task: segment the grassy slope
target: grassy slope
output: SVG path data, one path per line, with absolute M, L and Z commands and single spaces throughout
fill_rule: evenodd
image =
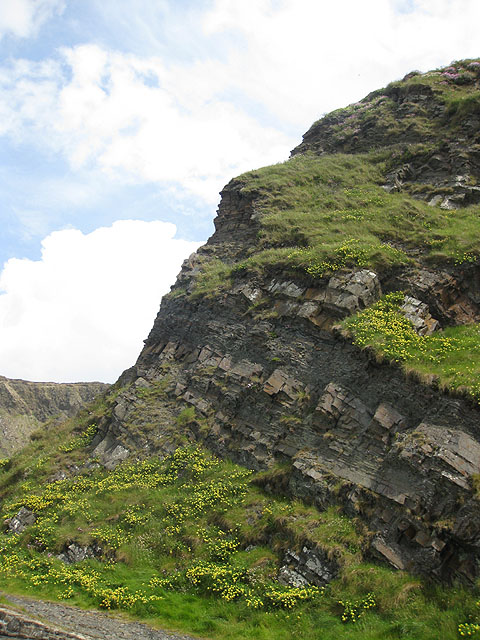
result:
M 459 624 L 476 616 L 475 594 L 459 589 L 435 588 L 405 573 L 362 562 L 361 549 L 366 537 L 354 523 L 333 508 L 321 513 L 311 506 L 266 496 L 259 486 L 266 482 L 265 473 L 286 474 L 285 468 L 256 475 L 228 462 L 222 462 L 197 448 L 188 445 L 163 462 L 155 459 L 122 465 L 113 472 L 87 466 L 89 431 L 68 440 L 69 424 L 63 436 L 70 446 L 54 444 L 49 433 L 3 466 L 0 475 L 3 517 L 14 515 L 22 505 L 33 508 L 38 515 L 36 523 L 20 535 L 0 534 L 0 574 L 3 590 L 68 601 L 79 606 L 118 609 L 143 620 L 213 638 L 312 639 L 356 638 L 364 640 L 377 638 L 446 639 L 457 637 Z M 282 555 L 287 548 L 299 548 L 304 544 L 320 546 L 342 566 L 340 576 L 325 590 L 284 588 L 274 581 Z M 54 557 L 72 539 L 81 544 L 100 542 L 104 556 L 67 566 Z M 45 481 L 62 459 L 63 465 L 73 461 L 84 471 L 74 478 L 50 484 Z
M 344 266 L 370 266 L 378 269 L 393 265 L 408 264 L 421 251 L 426 261 L 433 263 L 468 261 L 480 252 L 478 205 L 455 211 L 446 211 L 432 207 L 403 193 L 387 193 L 383 190 L 385 164 L 379 151 L 366 154 L 346 155 L 342 154 L 320 157 L 311 154 L 295 157 L 283 164 L 265 168 L 247 176 L 244 190 L 260 190 L 263 196 L 259 205 L 265 213 L 261 220 L 261 250 L 249 259 L 247 264 L 268 266 L 280 259 L 286 269 L 305 269 L 310 275 L 321 276 Z M 353 247 L 349 252 L 341 248 L 349 244 Z
M 361 347 L 370 346 L 380 355 L 391 361 L 401 363 L 406 371 L 413 370 L 425 376 L 436 376 L 441 386 L 445 388 L 464 390 L 478 402 L 480 401 L 480 328 L 478 324 L 447 328 L 430 336 L 418 336 L 410 322 L 400 313 L 399 308 L 403 302 L 403 293 L 388 294 L 381 300 L 362 312 L 345 320 L 343 325 L 351 334 L 355 343 Z
M 320 157 L 310 153 L 295 157 L 283 163 L 242 175 L 244 193 L 255 192 L 260 194 L 256 200 L 256 209 L 262 213 L 258 245 L 252 249 L 250 257 L 239 265 L 224 265 L 225 274 L 234 275 L 236 269 L 265 272 L 281 269 L 291 274 L 303 271 L 318 278 L 343 267 L 368 266 L 377 269 L 412 263 L 421 253 L 423 261 L 432 264 L 474 262 L 480 254 L 480 205 L 474 205 L 458 210 L 448 211 L 433 207 L 404 193 L 386 193 L 383 188 L 385 167 L 384 154 L 376 151 L 365 154 L 338 154 Z M 216 289 L 217 282 L 207 283 L 210 272 L 219 266 L 207 265 L 203 281 L 198 284 L 198 293 Z
M 404 140 L 414 139 L 439 143 L 449 137 L 453 138 L 462 127 L 464 120 L 473 114 L 478 114 L 480 93 L 478 89 L 478 80 L 480 76 L 480 59 L 469 59 L 455 62 L 448 67 L 430 71 L 423 74 L 416 72 L 407 75 L 403 80 L 390 83 L 387 87 L 373 92 L 360 101 L 334 111 L 312 125 L 310 131 L 317 129 L 319 125 L 324 126 L 329 138 L 327 142 L 329 147 L 351 141 L 354 137 L 362 134 L 362 126 L 372 124 L 378 127 L 385 142 L 389 144 Z M 427 105 L 419 103 L 413 96 L 419 91 L 425 93 L 428 88 L 432 90 L 438 102 L 445 105 L 445 116 L 433 119 Z M 405 112 L 400 118 L 395 115 L 394 96 L 397 90 L 404 92 L 404 107 L 413 106 L 414 113 Z
M 329 139 L 339 133 L 343 138 L 369 124 L 379 132 L 373 149 L 362 154 L 338 153 L 318 156 L 310 152 L 295 156 L 286 162 L 243 174 L 236 180 L 243 183 L 242 194 L 255 193 L 255 208 L 260 217 L 259 245 L 251 249 L 252 255 L 241 265 L 220 265 L 218 261 L 206 266 L 204 279 L 198 283 L 198 293 L 211 292 L 221 283 L 221 277 L 208 282 L 210 276 L 221 270 L 223 276 L 232 274 L 232 267 L 262 272 L 281 268 L 287 271 L 304 270 L 310 275 L 321 276 L 344 266 L 366 265 L 376 268 L 407 263 L 422 253 L 422 260 L 433 264 L 458 263 L 477 260 L 480 251 L 478 205 L 455 211 L 446 211 L 417 200 L 408 193 L 386 193 L 382 187 L 386 173 L 416 158 L 426 158 L 448 141 L 456 142 L 465 119 L 480 112 L 480 93 L 475 82 L 480 76 L 480 61 L 465 60 L 445 69 L 411 77 L 375 92 L 360 102 L 334 112 L 323 119 L 328 125 L 324 134 Z M 414 92 L 419 86 L 433 89 L 438 104 L 444 106 L 444 115 L 434 118 L 417 102 L 411 104 L 409 112 L 408 91 Z M 404 92 L 403 117 L 396 115 L 392 93 L 398 87 Z M 422 143 L 402 142 L 412 130 L 416 131 Z M 432 186 L 428 184 L 411 186 L 411 192 L 428 193 Z M 448 195 L 452 188 L 443 186 L 444 195 Z M 470 186 L 477 184 L 472 176 Z M 472 144 L 471 151 L 479 146 Z

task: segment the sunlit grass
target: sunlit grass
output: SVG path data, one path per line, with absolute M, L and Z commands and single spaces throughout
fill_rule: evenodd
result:
M 311 506 L 266 495 L 259 487 L 268 477 L 219 460 L 196 448 L 186 447 L 164 461 L 152 458 L 138 463 L 124 463 L 111 473 L 101 469 L 41 487 L 36 481 L 50 457 L 40 465 L 23 466 L 21 456 L 15 456 L 0 472 L 0 485 L 4 486 L 3 517 L 13 515 L 21 505 L 35 507 L 37 522 L 20 535 L 0 534 L 0 572 L 3 590 L 70 602 L 79 606 L 121 610 L 129 615 L 158 625 L 215 638 L 285 639 L 293 637 L 304 639 L 373 638 L 410 638 L 414 640 L 456 639 L 458 625 L 476 614 L 474 594 L 454 589 L 432 589 L 422 580 L 362 561 L 363 531 L 335 507 L 322 512 Z M 303 544 L 321 548 L 340 565 L 340 575 L 325 590 L 284 588 L 274 581 L 286 548 L 300 549 Z M 71 541 L 81 544 L 100 543 L 104 550 L 103 557 L 66 566 L 54 556 Z M 21 464 L 23 478 L 4 484 L 7 477 Z M 287 466 L 265 473 L 277 476 L 290 473 Z
M 453 389 L 463 388 L 478 401 L 480 401 L 480 328 L 478 324 L 450 327 L 440 332 L 436 332 L 430 336 L 421 336 L 416 333 L 412 325 L 402 314 L 399 309 L 403 301 L 403 293 L 394 293 L 386 296 L 381 300 L 362 312 L 345 320 L 342 325 L 352 334 L 354 343 L 362 347 L 370 346 L 387 359 L 400 363 L 408 370 L 414 370 L 422 374 L 436 376 L 441 385 Z
M 480 206 L 473 205 L 460 210 L 450 211 L 431 206 L 404 193 L 386 193 L 382 186 L 384 182 L 385 159 L 380 151 L 366 154 L 338 154 L 319 157 L 312 153 L 296 156 L 286 162 L 245 174 L 238 179 L 244 184 L 243 194 L 255 193 L 256 212 L 260 214 L 259 241 L 250 251 L 250 255 L 239 263 L 228 264 L 218 259 L 206 260 L 195 286 L 195 295 L 213 295 L 229 287 L 237 271 L 265 274 L 281 271 L 285 274 L 320 278 L 341 268 L 362 267 L 380 269 L 413 263 L 418 259 L 431 264 L 455 264 L 476 261 L 480 250 Z

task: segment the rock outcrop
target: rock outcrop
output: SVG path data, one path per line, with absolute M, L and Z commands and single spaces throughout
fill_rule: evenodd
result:
M 326 288 L 313 293 L 292 282 L 237 285 L 219 302 L 167 297 L 135 368 L 124 375 L 134 383 L 119 396 L 113 416 L 100 425 L 96 453 L 111 452 L 104 462 L 108 466 L 128 455 L 128 450 L 171 451 L 180 435 L 203 441 L 215 452 L 254 469 L 266 468 L 276 461 L 292 461 L 289 493 L 324 507 L 340 502 L 348 514 L 362 517 L 375 532 L 370 551 L 394 566 L 441 577 L 456 576 L 472 582 L 477 574 L 480 520 L 474 516 L 479 504 L 472 490 L 472 476 L 480 472 L 479 411 L 472 403 L 406 377 L 399 368 L 376 360 L 353 345 L 342 333 L 328 330 L 339 319 L 380 294 L 374 275 L 361 272 L 326 282 Z M 138 390 L 154 390 L 159 381 L 164 381 L 161 418 L 154 431 L 137 436 L 125 425 L 136 420 L 141 429 L 140 409 L 158 414 L 158 408 L 147 409 Z M 258 289 L 269 296 L 275 318 L 259 320 L 249 313 L 250 292 Z M 180 428 L 178 416 L 182 406 L 194 406 L 196 418 Z M 423 307 L 407 297 L 405 313 L 418 313 Z M 430 314 L 424 326 L 432 327 Z M 352 294 L 351 283 L 358 285 Z
M 420 255 L 400 267 L 376 271 L 361 265 L 319 277 L 244 270 L 242 261 L 255 251 L 262 213 L 255 190 L 245 193 L 242 180 L 234 180 L 224 189 L 212 239 L 185 262 L 173 291 L 165 297 L 138 361 L 118 382 L 125 387 L 116 399 L 116 409 L 100 423 L 93 448 L 106 466 L 112 467 L 133 452 L 166 454 L 186 439 L 201 441 L 217 454 L 254 469 L 266 469 L 278 461 L 291 464 L 285 491 L 323 508 L 340 503 L 347 514 L 361 518 L 372 533 L 369 552 L 393 566 L 445 579 L 458 578 L 472 583 L 480 573 L 480 533 L 479 502 L 473 485 L 480 471 L 479 405 L 458 393 L 449 393 L 403 372 L 399 366 L 378 361 L 370 350 L 360 350 L 338 326 L 339 321 L 374 303 L 384 293 L 401 289 L 405 295 L 402 311 L 420 335 L 428 335 L 446 326 L 480 320 L 479 269 L 477 260 L 437 267 Z M 326 117 L 313 126 L 293 154 L 359 153 L 374 148 L 397 149 L 384 182 L 386 190 L 403 189 L 416 196 L 443 197 L 437 204 L 477 202 L 477 188 L 459 176 L 479 177 L 480 109 L 472 108 L 464 119 L 456 120 L 443 100 L 420 77 L 412 76 L 350 109 Z M 215 258 L 236 266 L 226 284 L 209 295 L 198 295 L 197 286 L 204 265 Z M 294 582 L 301 566 L 323 564 L 305 548 L 300 555 L 292 551 L 283 568 L 285 582 Z M 334 567 L 326 566 L 319 573 L 334 574 Z M 429 149 L 411 146 L 431 142 Z M 414 191 L 420 183 L 431 187 Z M 471 83 L 480 83 L 475 72 Z M 403 160 L 411 154 L 408 168 Z
M 480 113 L 477 96 L 462 103 L 446 100 L 431 84 L 437 78 L 446 86 L 478 88 L 479 64 L 458 64 L 448 70 L 409 74 L 400 82 L 393 82 L 384 89 L 375 91 L 359 102 L 345 109 L 339 109 L 313 124 L 303 137 L 302 143 L 292 151 L 292 155 L 313 151 L 318 154 L 345 152 L 350 153 L 361 153 L 374 148 L 391 148 L 390 162 L 384 187 L 388 191 L 406 191 L 446 210 L 455 209 L 463 205 L 480 202 L 480 188 L 476 182 L 480 175 L 479 141 Z M 414 145 L 423 145 L 413 152 Z M 460 89 L 455 97 L 461 95 Z
M 280 569 L 278 579 L 281 584 L 297 587 L 301 587 L 312 585 L 322 587 L 326 585 L 334 579 L 338 573 L 338 566 L 335 560 L 331 560 L 323 553 L 308 548 L 304 546 L 298 553 L 292 550 L 288 550 L 283 560 L 284 563 Z
M 20 638 L 34 640 L 89 640 L 86 636 L 76 633 L 71 633 L 40 621 L 32 618 L 12 609 L 8 609 L 0 606 L 0 638 Z
M 166 631 L 151 627 L 143 623 L 128 621 L 124 617 L 116 616 L 111 612 L 88 611 L 61 603 L 37 600 L 32 598 L 4 594 L 0 592 L 0 596 L 7 602 L 0 607 L 0 638 L 18 638 L 24 640 L 95 640 L 102 639 L 129 640 L 194 640 L 192 636 Z

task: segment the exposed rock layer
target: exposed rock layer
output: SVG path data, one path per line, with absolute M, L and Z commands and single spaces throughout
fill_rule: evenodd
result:
M 0 606 L 0 637 L 45 640 L 104 640 L 108 639 L 121 640 L 193 640 L 192 636 L 154 629 L 145 624 L 125 620 L 110 613 L 106 614 L 96 611 L 87 611 L 60 603 L 41 601 L 9 594 L 6 598 L 9 604 L 21 609 L 21 613 L 10 606 Z
M 470 402 L 408 378 L 395 366 L 379 363 L 367 352 L 362 352 L 339 332 L 329 330 L 339 317 L 348 315 L 342 301 L 352 296 L 347 289 L 337 293 L 336 303 L 324 304 L 325 291 L 333 290 L 331 281 L 308 300 L 300 283 L 245 283 L 250 289 L 236 286 L 218 302 L 167 297 L 135 368 L 124 374 L 134 384 L 118 398 L 113 417 L 102 424 L 97 442 L 106 464 L 113 465 L 120 449 L 123 454 L 142 445 L 147 450 L 171 451 L 180 435 L 204 441 L 213 451 L 254 469 L 266 468 L 278 460 L 290 460 L 293 466 L 288 491 L 323 508 L 340 501 L 349 514 L 362 516 L 375 533 L 370 550 L 394 566 L 444 577 L 455 575 L 469 581 L 476 578 L 480 524 L 477 501 L 471 490 L 471 477 L 480 471 L 479 410 Z M 163 380 L 162 412 L 150 437 L 145 429 L 140 439 L 128 425 L 152 419 L 140 417 L 139 389 L 152 389 Z M 248 292 L 260 287 L 271 294 L 270 305 L 277 310 L 274 319 L 258 319 L 251 312 Z M 180 428 L 176 417 L 184 406 L 195 406 L 197 419 Z M 317 297 L 318 306 L 305 308 Z M 352 305 L 360 306 L 361 294 Z M 344 278 L 347 288 L 353 278 Z M 374 286 L 372 298 L 380 293 Z

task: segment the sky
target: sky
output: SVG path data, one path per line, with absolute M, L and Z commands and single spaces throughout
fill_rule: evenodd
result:
M 0 375 L 31 380 L 66 382 L 96 380 L 114 382 L 125 368 L 133 365 L 151 328 L 161 300 L 174 281 L 183 260 L 210 236 L 221 189 L 230 179 L 245 171 L 286 160 L 309 126 L 325 113 L 353 102 L 414 70 L 427 71 L 459 59 L 480 57 L 480 2 L 474 0 L 155 0 L 0 0 Z

